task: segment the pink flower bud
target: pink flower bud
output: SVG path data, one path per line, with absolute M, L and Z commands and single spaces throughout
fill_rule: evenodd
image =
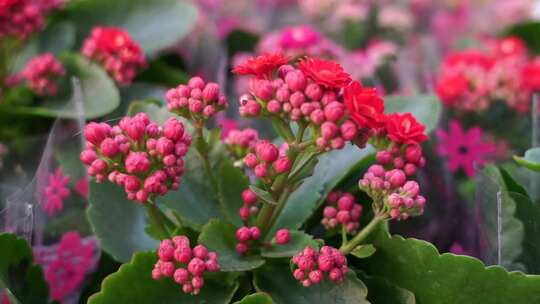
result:
M 239 215 L 241 219 L 245 221 L 246 220 L 248 219 L 251 213 L 250 212 L 250 208 L 248 207 L 242 207 L 240 208 L 239 209 Z
M 101 142 L 100 147 L 101 151 L 105 156 L 109 157 L 113 157 L 119 152 L 119 148 L 117 143 L 111 138 L 106 138 Z
M 189 101 L 189 111 L 193 113 L 201 113 L 203 110 L 204 105 L 202 101 L 198 99 L 192 98 L 190 98 Z
M 342 210 L 337 213 L 336 218 L 340 223 L 345 224 L 350 221 L 350 216 L 349 211 Z
M 332 256 L 330 255 L 324 254 L 320 254 L 318 258 L 317 257 L 317 262 L 319 269 L 325 272 L 330 271 L 334 266 L 334 260 Z
M 248 189 L 247 189 L 242 192 L 242 198 L 244 203 L 248 205 L 254 204 L 257 200 L 257 196 L 256 195 L 252 190 Z
M 323 212 L 323 216 L 326 218 L 332 218 L 336 216 L 337 212 L 337 211 L 334 207 L 330 206 L 328 206 L 324 208 Z
M 253 90 L 254 95 L 261 99 L 265 101 L 271 100 L 274 92 L 274 88 L 271 82 L 267 80 L 261 79 L 259 79 L 254 83 Z
M 289 230 L 287 229 L 279 229 L 276 233 L 275 237 L 276 243 L 281 245 L 286 244 L 291 240 L 291 236 Z
M 219 270 L 219 265 L 217 261 L 217 259 L 210 259 L 205 262 L 207 271 L 211 272 L 215 272 L 215 271 Z
M 392 170 L 387 173 L 388 175 L 386 179 L 388 180 L 393 188 L 402 187 L 406 180 L 406 176 L 403 171 L 398 169 L 393 169 L 395 170 Z
M 368 170 L 369 173 L 373 174 L 373 176 L 380 177 L 384 177 L 386 171 L 385 170 L 381 165 L 372 165 Z
M 167 138 L 163 137 L 160 137 L 156 142 L 155 147 L 156 151 L 161 155 L 164 156 L 173 153 L 175 147 L 173 142 Z
M 182 268 L 178 268 L 174 273 L 174 278 L 175 282 L 179 284 L 183 284 L 188 281 L 189 277 L 189 272 L 186 270 Z
M 278 159 L 279 154 L 279 150 L 276 146 L 269 142 L 265 140 L 260 140 L 257 144 L 255 148 L 256 154 L 258 158 L 268 163 L 271 163 Z
M 393 158 L 391 153 L 387 151 L 380 151 L 376 153 L 376 161 L 382 165 L 386 165 L 391 163 Z
M 243 243 L 238 243 L 235 248 L 237 252 L 241 255 L 245 254 L 248 250 L 248 248 L 247 244 Z
M 124 180 L 124 186 L 127 191 L 134 192 L 139 190 L 140 188 L 141 183 L 138 177 L 137 177 L 133 175 L 127 175 Z
M 192 287 L 191 283 L 184 283 L 182 286 L 182 291 L 187 294 L 192 294 L 190 293 L 194 292 L 193 285 Z
M 88 124 L 87 124 L 84 129 L 84 135 L 86 140 L 91 143 L 95 145 L 98 145 L 110 134 L 111 128 L 108 124 L 104 123 L 98 123 L 92 122 Z
M 291 95 L 290 91 L 289 90 L 287 87 L 280 87 L 276 92 L 276 100 L 282 103 L 287 102 L 288 102 Z
M 92 162 L 90 169 L 93 169 L 95 173 L 105 173 L 105 170 L 106 172 L 108 166 L 106 162 L 104 160 L 100 159 L 97 159 Z
M 245 107 L 245 108 L 248 115 L 253 116 L 257 116 L 260 114 L 261 110 L 261 105 L 257 102 L 253 100 L 249 100 Z
M 293 277 L 297 280 L 299 280 L 299 281 L 304 279 L 305 275 L 304 271 L 303 271 L 300 269 L 295 269 L 293 273 Z
M 339 102 L 335 101 L 330 103 L 325 106 L 324 110 L 325 116 L 327 120 L 332 122 L 336 122 L 342 118 L 344 114 L 345 110 L 345 108 L 343 104 Z
M 216 113 L 216 108 L 212 105 L 208 105 L 203 108 L 203 115 L 206 117 L 210 117 Z
M 197 276 L 201 276 L 204 272 L 206 268 L 206 266 L 203 260 L 200 259 L 195 257 L 189 262 L 188 266 L 188 270 L 192 275 Z
M 332 139 L 330 144 L 332 148 L 333 149 L 337 149 L 335 150 L 342 149 L 345 145 L 345 144 L 344 140 L 340 137 L 335 137 L 337 138 Z
M 426 203 L 426 199 L 423 196 L 419 195 L 416 198 L 416 203 L 418 206 L 418 207 L 423 209 Z
M 273 166 L 276 172 L 279 174 L 289 171 L 291 169 L 292 163 L 286 156 L 282 157 L 281 157 L 273 163 Z
M 179 246 L 175 249 L 174 254 L 174 258 L 177 262 L 185 264 L 189 263 L 192 257 L 192 251 L 189 246 L 180 246 L 176 245 Z
M 339 199 L 337 202 L 339 210 L 344 210 L 348 211 L 351 210 L 354 204 L 354 198 L 351 194 L 347 193 L 340 198 Z
M 306 116 L 308 116 L 315 110 L 314 106 L 310 103 L 303 103 L 300 108 L 302 114 Z
M 193 248 L 193 255 L 198 258 L 203 259 L 204 259 L 207 257 L 208 253 L 208 251 L 206 247 L 202 245 L 198 245 Z
M 409 197 L 416 197 L 419 193 L 420 188 L 419 187 L 418 183 L 415 181 L 407 181 L 403 186 L 403 190 L 407 193 Z
M 405 158 L 408 162 L 412 163 L 416 163 L 420 161 L 420 159 L 422 156 L 422 149 L 420 145 L 408 145 L 406 149 L 405 150 Z
M 265 177 L 267 175 L 267 171 L 268 169 L 266 164 L 262 163 L 256 166 L 254 170 L 256 177 L 261 178 Z
M 236 231 L 235 235 L 238 240 L 242 243 L 249 241 L 251 238 L 251 232 L 249 228 L 247 227 L 241 227 Z
M 249 228 L 249 230 L 251 234 L 251 238 L 252 240 L 256 240 L 260 238 L 261 234 L 259 227 L 253 226 Z
M 303 91 L 306 86 L 307 80 L 303 72 L 299 70 L 293 70 L 295 71 L 290 71 L 285 77 L 285 81 L 290 89 L 296 91 Z
M 171 261 L 173 257 L 174 253 L 174 248 L 172 242 L 169 240 L 163 240 L 160 244 L 159 248 L 158 249 L 158 255 L 160 260 L 165 261 Z
M 190 242 L 189 238 L 183 235 L 178 235 L 180 236 L 174 236 L 173 239 L 172 238 L 174 244 L 178 247 L 190 247 Z
M 331 91 L 325 91 L 321 99 L 321 103 L 324 105 L 330 104 L 329 103 L 337 100 L 337 96 L 335 92 Z
M 175 271 L 175 266 L 173 262 L 162 262 L 160 265 L 160 270 L 163 276 L 170 277 L 172 277 Z
M 415 165 L 411 163 L 406 163 L 403 169 L 405 173 L 407 176 L 411 176 L 415 174 L 417 170 L 417 169 Z
M 338 130 L 337 126 L 332 122 L 329 122 L 327 121 L 323 123 L 321 127 L 321 134 L 324 139 L 329 140 L 333 139 L 337 134 Z
M 279 113 L 281 110 L 281 104 L 276 100 L 272 100 L 267 104 L 267 108 L 268 112 L 275 114 Z
M 397 158 L 394 158 L 393 164 L 396 169 L 402 169 L 404 167 L 405 163 L 403 159 L 404 158 L 399 157 L 395 157 Z
M 152 271 L 152 279 L 157 280 L 159 280 L 162 276 L 161 272 L 159 268 L 160 267 L 154 267 L 154 269 Z
M 144 152 L 130 152 L 127 157 L 125 161 L 126 171 L 129 173 L 144 173 L 148 171 L 150 167 L 151 164 L 147 154 Z
M 167 138 L 175 142 L 181 140 L 184 135 L 184 127 L 182 123 L 178 120 L 174 118 L 170 118 L 164 123 L 163 128 L 163 135 Z
M 343 138 L 343 139 L 348 141 L 352 140 L 358 135 L 358 131 L 357 127 L 355 123 L 351 121 L 345 121 L 340 127 L 341 134 Z
M 341 196 L 340 192 L 330 192 L 327 197 L 327 201 L 330 203 L 335 203 Z
M 389 214 L 390 214 L 391 218 L 394 219 L 399 218 L 401 214 L 401 212 L 397 209 L 392 209 Z
M 90 149 L 86 149 L 82 151 L 80 155 L 80 160 L 86 165 L 91 165 L 93 161 L 97 159 L 97 156 L 95 151 Z
M 315 263 L 312 257 L 304 255 L 300 257 L 297 264 L 300 270 L 307 271 L 309 271 L 314 267 Z
M 194 276 L 196 277 L 193 277 L 191 282 L 193 287 L 193 288 L 198 289 L 202 288 L 204 284 L 204 280 L 203 277 L 199 276 Z
M 136 201 L 143 203 L 145 203 L 147 200 L 149 195 L 147 191 L 145 190 L 140 190 L 136 192 L 136 198 L 135 196 Z
M 339 268 L 334 268 L 332 269 L 331 269 L 328 275 L 329 279 L 334 282 L 339 282 L 343 280 L 343 274 Z
M 309 273 L 309 278 L 313 284 L 317 284 L 321 282 L 323 278 L 323 272 L 320 270 L 314 270 Z
M 256 155 L 252 153 L 248 153 L 244 158 L 244 162 L 248 168 L 253 168 L 257 165 L 258 161 Z
M 306 86 L 305 92 L 306 96 L 315 101 L 319 101 L 322 97 L 323 95 L 323 91 L 321 87 L 318 84 L 312 83 Z
M 216 83 L 207 83 L 202 92 L 202 96 L 205 101 L 209 102 L 216 101 L 218 98 L 220 89 L 218 84 Z
M 197 88 L 202 90 L 203 89 L 205 85 L 204 81 L 201 77 L 195 76 L 196 77 L 192 77 L 188 82 L 188 84 L 189 88 L 193 89 Z

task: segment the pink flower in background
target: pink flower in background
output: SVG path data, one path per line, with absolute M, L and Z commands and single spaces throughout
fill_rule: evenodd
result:
M 454 242 L 451 247 L 449 251 L 454 254 L 459 255 L 467 255 L 469 254 L 467 250 L 465 250 L 461 244 L 457 242 Z
M 89 181 L 87 177 L 85 176 L 78 180 L 75 185 L 75 189 L 80 195 L 86 199 L 88 198 L 89 190 Z
M 465 131 L 457 120 L 450 121 L 448 132 L 438 128 L 436 132 L 439 143 L 437 149 L 438 154 L 448 158 L 448 167 L 451 172 L 455 172 L 461 167 L 469 177 L 475 176 L 475 165 L 482 165 L 486 163 L 489 158 L 493 156 L 497 149 L 495 144 L 482 139 L 482 130 L 478 127 L 473 127 Z
M 70 191 L 67 186 L 70 180 L 68 176 L 64 176 L 61 169 L 59 167 L 54 174 L 49 172 L 49 182 L 47 186 L 43 189 L 43 195 L 40 200 L 41 207 L 47 212 L 48 216 L 52 216 L 58 212 L 63 211 L 63 200 L 70 196 Z
M 61 301 L 80 287 L 87 273 L 94 267 L 97 262 L 95 238 L 89 238 L 81 239 L 79 232 L 68 232 L 63 235 L 59 244 L 51 246 L 40 246 L 34 247 L 34 254 L 36 262 L 43 266 L 45 278 L 49 286 L 52 300 Z
M 291 48 L 301 49 L 310 47 L 318 43 L 321 39 L 321 34 L 315 29 L 311 26 L 307 25 L 301 25 L 295 26 L 287 27 L 282 30 L 280 42 L 281 46 L 286 49 Z
M 227 138 L 227 137 L 232 130 L 236 130 L 240 128 L 239 127 L 238 121 L 224 117 L 225 116 L 219 116 L 217 119 L 217 123 L 221 128 L 221 138 L 223 139 Z

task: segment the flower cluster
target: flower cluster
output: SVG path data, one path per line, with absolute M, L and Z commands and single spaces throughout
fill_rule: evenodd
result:
M 127 31 L 114 27 L 94 27 L 89 37 L 84 41 L 81 52 L 85 56 L 96 61 L 103 66 L 106 71 L 121 85 L 129 85 L 136 76 L 139 71 L 147 66 L 147 62 L 142 49 L 129 35 Z
M 163 277 L 173 278 L 176 283 L 182 286 L 182 291 L 187 294 L 198 295 L 204 284 L 204 280 L 203 276 L 205 272 L 215 272 L 219 270 L 218 255 L 214 252 L 209 252 L 205 246 L 201 245 L 197 245 L 191 249 L 189 239 L 185 236 L 176 236 L 171 239 L 162 240 L 159 246 L 157 253 L 159 259 L 154 266 L 152 273 L 152 278 L 157 281 Z
M 363 209 L 362 205 L 357 203 L 353 195 L 349 193 L 336 191 L 331 193 L 327 197 L 327 205 L 323 211 L 323 218 L 321 222 L 325 227 L 327 229 L 332 229 L 338 227 L 338 225 L 343 225 L 349 234 L 354 234 L 360 226 L 359 222 Z
M 151 121 L 145 113 L 139 113 L 132 117 L 124 117 L 117 126 L 112 127 L 105 123 L 89 123 L 84 130 L 84 135 L 87 141 L 86 149 L 81 152 L 80 159 L 88 168 L 88 174 L 95 177 L 99 183 L 107 177 L 112 182 L 124 187 L 128 199 L 143 203 L 147 202 L 151 195 L 163 195 L 171 189 L 177 189 L 184 169 L 184 157 L 191 143 L 191 135 L 185 132 L 184 125 L 178 120 L 170 117 L 161 127 Z
M 403 145 L 392 143 L 387 149 L 377 152 L 376 157 L 378 163 L 384 166 L 392 167 L 398 169 L 402 169 L 407 176 L 411 176 L 416 174 L 417 169 L 425 166 L 425 159 L 423 156 L 423 151 L 421 146 L 417 144 Z
M 76 292 L 83 282 L 85 277 L 97 263 L 98 259 L 98 254 L 96 241 L 94 237 L 81 238 L 78 232 L 71 231 L 64 234 L 61 239 L 59 245 L 47 246 L 37 246 L 33 248 L 34 257 L 36 262 L 42 266 L 44 270 L 44 276 L 49 286 L 52 299 L 61 302 L 70 295 Z
M 232 153 L 235 158 L 244 158 L 249 151 L 254 149 L 256 144 L 259 140 L 259 138 L 257 130 L 251 128 L 247 128 L 242 130 L 236 129 L 229 131 L 227 135 L 224 139 L 227 149 Z
M 213 82 L 205 83 L 203 79 L 197 76 L 190 79 L 187 85 L 182 84 L 175 88 L 169 89 L 166 94 L 167 106 L 169 110 L 192 121 L 202 124 L 216 113 L 226 108 L 228 104 L 226 96 L 220 92 L 220 88 L 218 84 Z
M 285 155 L 280 155 L 280 151 L 277 146 L 266 140 L 259 140 L 255 146 L 254 152 L 248 153 L 244 159 L 244 162 L 246 166 L 254 170 L 255 176 L 268 183 L 270 183 L 276 176 L 287 172 L 291 169 L 292 163 L 290 159 Z
M 279 245 L 284 245 L 290 242 L 291 239 L 291 235 L 289 230 L 287 229 L 279 229 L 278 231 L 277 229 L 274 239 L 275 243 Z
M 5 0 L 0 3 L 0 39 L 7 36 L 25 39 L 34 32 L 43 28 L 45 22 L 44 17 L 45 12 L 42 6 L 37 1 L 29 0 Z
M 55 58 L 53 54 L 49 53 L 47 53 L 31 58 L 21 72 L 15 76 L 20 80 L 25 80 L 30 88 L 32 90 L 38 95 L 43 96 L 48 95 L 52 96 L 57 94 L 58 88 L 56 81 L 59 77 L 64 76 L 66 72 L 61 62 Z
M 487 42 L 487 50 L 479 50 L 473 49 L 449 54 L 443 61 L 436 86 L 436 92 L 444 104 L 459 111 L 471 112 L 486 110 L 494 101 L 504 101 L 511 107 L 520 112 L 528 111 L 530 94 L 534 88 L 530 81 L 535 74 L 531 67 L 530 60 L 524 44 L 519 38 L 510 37 Z
M 258 240 L 261 236 L 261 232 L 259 228 L 255 226 L 249 227 L 244 226 L 237 229 L 235 235 L 239 242 L 236 246 L 236 251 L 241 255 L 245 254 L 249 250 L 249 246 L 250 242 Z
M 42 207 L 50 217 L 59 212 L 63 210 L 63 202 L 71 193 L 68 187 L 70 180 L 69 176 L 65 176 L 59 167 L 54 174 L 49 172 L 48 179 L 48 184 L 43 188 L 43 192 L 40 198 L 39 202 Z
M 320 283 L 324 278 L 326 273 L 329 280 L 335 282 L 339 282 L 343 281 L 348 270 L 346 257 L 337 249 L 328 246 L 324 246 L 318 251 L 310 247 L 307 247 L 293 257 L 292 261 L 297 268 L 292 272 L 295 279 L 301 282 L 304 287 L 308 287 L 314 284 Z
M 385 170 L 384 166 L 378 165 L 372 165 L 359 182 L 360 189 L 366 192 L 373 200 L 374 204 L 378 204 L 383 203 L 383 206 L 376 206 L 389 215 L 393 219 L 406 219 L 411 216 L 422 215 L 426 201 L 424 197 L 419 195 L 420 189 L 417 181 L 408 180 L 404 171 L 400 169 Z

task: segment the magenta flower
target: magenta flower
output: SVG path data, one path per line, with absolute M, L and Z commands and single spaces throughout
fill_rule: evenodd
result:
M 474 165 L 484 165 L 488 160 L 496 151 L 496 144 L 486 141 L 482 139 L 482 130 L 478 127 L 474 127 L 464 131 L 457 119 L 450 122 L 448 132 L 438 128 L 436 132 L 439 142 L 437 149 L 438 154 L 448 158 L 448 167 L 451 172 L 455 172 L 461 167 L 469 178 L 475 175 Z
M 86 176 L 81 178 L 76 182 L 75 187 L 75 189 L 83 198 L 88 199 L 89 191 L 89 181 L 87 177 Z
M 64 176 L 62 171 L 59 167 L 54 174 L 49 172 L 49 184 L 44 188 L 43 192 L 43 196 L 40 201 L 42 207 L 50 217 L 59 212 L 63 210 L 63 200 L 70 196 L 70 191 L 67 186 L 70 180 L 68 176 Z

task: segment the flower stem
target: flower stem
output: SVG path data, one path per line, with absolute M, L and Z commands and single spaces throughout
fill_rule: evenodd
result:
M 347 237 L 347 233 L 345 225 L 342 225 L 341 233 L 342 245 L 341 245 L 342 247 L 348 242 Z
M 156 205 L 149 199 L 144 205 L 145 205 L 151 224 L 152 227 L 154 228 L 160 239 L 161 240 L 165 239 L 170 238 L 170 234 L 165 225 L 163 222 L 163 220 L 162 216 L 164 216 Z
M 387 218 L 385 215 L 380 215 L 376 214 L 374 218 L 370 222 L 367 226 L 366 226 L 352 239 L 348 242 L 341 246 L 340 251 L 345 255 L 349 254 L 353 250 L 372 233 L 377 226 Z

